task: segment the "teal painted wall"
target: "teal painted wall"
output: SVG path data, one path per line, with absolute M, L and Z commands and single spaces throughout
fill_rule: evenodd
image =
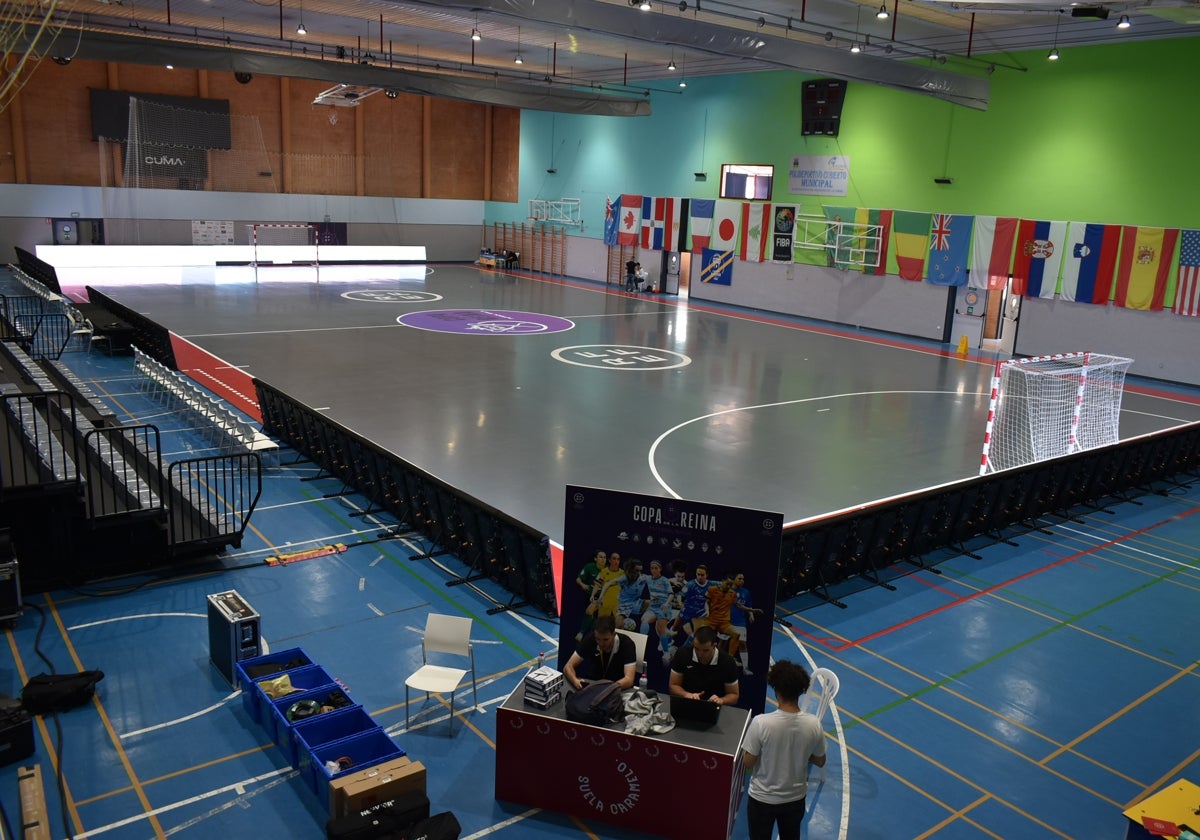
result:
M 1047 62 L 1045 50 L 1005 56 L 1004 63 L 1027 67 L 1026 72 L 999 68 L 991 78 L 991 100 L 987 111 L 976 111 L 923 96 L 860 83 L 849 84 L 839 138 L 800 136 L 800 88 L 807 76 L 789 71 L 691 79 L 681 93 L 674 78 L 650 84 L 652 116 L 639 118 L 590 117 L 527 111 L 522 113 L 519 203 L 486 202 L 487 222 L 520 222 L 528 216 L 528 199 L 581 198 L 584 236 L 601 238 L 605 197 L 628 193 L 716 198 L 721 163 L 771 163 L 776 167 L 774 201 L 800 203 L 802 213 L 821 213 L 821 203 L 1140 225 L 1200 227 L 1200 171 L 1195 150 L 1200 142 L 1200 84 L 1196 84 L 1200 38 L 1063 49 L 1060 62 Z M 843 199 L 788 194 L 787 167 L 795 155 L 848 155 L 851 160 L 850 193 Z M 952 176 L 952 186 L 934 185 L 933 177 Z M 707 182 L 696 182 L 696 171 L 708 172 Z

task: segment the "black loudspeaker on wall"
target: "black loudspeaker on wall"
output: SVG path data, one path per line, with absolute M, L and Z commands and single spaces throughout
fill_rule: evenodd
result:
M 838 79 L 818 79 L 804 82 L 802 90 L 802 135 L 823 135 L 836 137 L 839 133 L 841 114 L 846 92 L 846 82 Z

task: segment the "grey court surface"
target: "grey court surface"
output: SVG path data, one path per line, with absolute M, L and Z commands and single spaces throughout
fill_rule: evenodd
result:
M 319 283 L 311 272 L 261 271 L 258 283 L 243 269 L 195 270 L 164 283 L 90 280 L 94 287 L 405 459 L 562 542 L 565 484 L 586 485 L 776 511 L 792 521 L 975 475 L 979 468 L 994 356 L 959 357 L 942 346 L 668 298 L 625 295 L 594 284 L 517 276 L 464 266 L 438 265 L 426 268 L 373 266 L 321 268 Z M 1122 438 L 1200 420 L 1200 402 L 1195 391 L 1172 390 L 1163 383 L 1130 381 L 1121 416 Z

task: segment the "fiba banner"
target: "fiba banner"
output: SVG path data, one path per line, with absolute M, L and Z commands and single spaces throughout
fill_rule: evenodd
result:
M 792 262 L 793 256 L 793 246 L 797 208 L 793 205 L 777 206 L 773 214 L 773 237 L 770 254 L 772 262 Z
M 647 635 L 645 658 L 650 689 L 667 692 L 671 660 L 697 629 L 706 624 L 718 632 L 718 646 L 734 659 L 738 673 L 741 707 L 762 713 L 765 701 L 783 522 L 783 514 L 581 486 L 566 486 L 563 577 L 558 666 L 560 671 L 600 615 L 613 615 L 618 627 Z

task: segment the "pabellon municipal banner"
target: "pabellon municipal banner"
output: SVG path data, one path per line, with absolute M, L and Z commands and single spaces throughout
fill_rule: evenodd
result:
M 850 156 L 793 156 L 789 170 L 789 193 L 794 194 L 834 196 L 846 196 L 848 192 Z

